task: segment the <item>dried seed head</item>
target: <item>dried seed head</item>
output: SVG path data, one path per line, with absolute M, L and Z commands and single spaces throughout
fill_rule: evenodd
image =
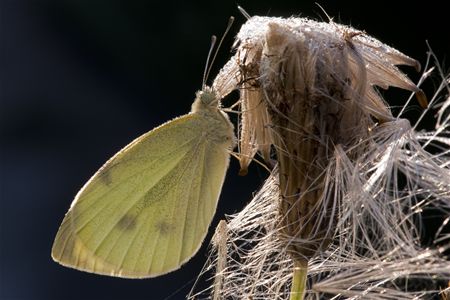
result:
M 265 160 L 269 160 L 271 145 L 275 148 L 280 170 L 281 203 L 279 208 L 281 217 L 280 226 L 282 235 L 286 237 L 292 254 L 298 260 L 307 260 L 327 245 L 336 214 L 332 190 L 325 191 L 324 178 L 330 160 L 334 155 L 335 147 L 339 145 L 344 151 L 352 150 L 350 156 L 357 157 L 365 150 L 363 142 L 376 122 L 385 122 L 393 119 L 390 111 L 372 86 L 377 85 L 381 87 L 395 86 L 417 92 L 421 91 L 394 66 L 400 64 L 419 66 L 416 61 L 355 29 L 333 23 L 322 23 L 300 18 L 283 19 L 279 18 L 253 17 L 243 26 L 238 35 L 237 52 L 216 79 L 215 84 L 232 87 L 233 83 L 241 89 L 241 99 L 242 119 L 240 144 L 241 168 L 244 172 L 258 149 Z
M 230 218 L 218 244 L 213 245 L 213 255 L 205 271 L 216 265 L 217 272 L 214 282 L 206 292 L 215 299 L 287 299 L 296 283 L 291 271 L 308 260 L 308 278 L 305 299 L 420 299 L 439 292 L 439 280 L 447 282 L 450 277 L 450 264 L 442 254 L 449 249 L 450 235 L 443 230 L 450 219 L 450 156 L 449 79 L 442 74 L 443 80 L 425 113 L 438 107 L 436 130 L 417 133 L 408 121 L 392 114 L 373 86 L 384 88 L 394 86 L 420 93 L 419 89 L 394 66 L 400 64 L 419 66 L 416 61 L 357 30 L 333 23 L 322 23 L 296 18 L 289 19 L 253 17 L 243 26 L 238 35 L 236 52 L 214 81 L 213 87 L 221 98 L 237 87 L 241 92 L 241 123 L 240 132 L 241 167 L 244 171 L 257 151 L 268 161 L 273 148 L 279 162 L 262 188 L 242 211 Z M 435 247 L 423 247 L 420 242 L 422 212 L 428 209 L 442 213 L 443 221 L 433 240 Z M 439 105 L 436 101 L 440 97 L 448 99 Z M 191 296 L 197 300 L 200 293 Z M 421 105 L 426 106 L 423 96 Z M 424 78 L 431 72 L 426 70 Z

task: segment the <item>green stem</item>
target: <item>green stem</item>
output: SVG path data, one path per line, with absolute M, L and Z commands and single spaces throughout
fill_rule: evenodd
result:
M 308 268 L 308 263 L 303 261 L 295 261 L 294 264 L 292 283 L 290 296 L 290 300 L 303 300 L 305 295 L 306 289 L 306 283 Z

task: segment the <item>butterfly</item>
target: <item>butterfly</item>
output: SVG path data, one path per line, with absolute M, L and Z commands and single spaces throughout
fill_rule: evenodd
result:
M 190 113 L 167 122 L 134 140 L 111 158 L 99 169 L 77 194 L 58 231 L 52 249 L 52 256 L 54 260 L 65 266 L 93 273 L 130 278 L 144 278 L 158 276 L 177 269 L 198 251 L 206 235 L 216 209 L 219 196 L 229 162 L 230 153 L 235 143 L 234 128 L 228 117 L 219 107 L 219 100 L 214 90 L 205 86 L 197 94 Z

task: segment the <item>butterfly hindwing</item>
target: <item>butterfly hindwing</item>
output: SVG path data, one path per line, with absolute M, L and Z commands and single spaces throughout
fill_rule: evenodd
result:
M 58 232 L 52 251 L 53 258 L 64 265 L 94 273 L 134 278 L 154 277 L 176 269 L 196 253 L 204 238 L 215 211 L 229 160 L 229 148 L 210 140 L 207 133 L 211 124 L 201 116 L 194 114 L 189 114 L 166 123 L 135 140 L 109 160 L 88 182 L 77 195 Z

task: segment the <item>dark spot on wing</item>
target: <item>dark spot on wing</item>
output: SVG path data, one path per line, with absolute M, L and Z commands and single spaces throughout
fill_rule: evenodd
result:
M 129 231 L 133 230 L 136 226 L 136 218 L 134 215 L 126 214 L 121 218 L 117 224 L 117 226 L 120 230 Z
M 162 221 L 157 223 L 156 222 L 155 226 L 158 231 L 160 231 L 161 235 L 167 235 L 172 231 L 176 228 L 175 227 L 174 225 L 169 223 L 165 221 Z
M 105 167 L 105 166 L 106 165 L 102 166 L 99 172 L 99 175 L 98 175 L 101 181 L 107 186 L 109 186 L 112 182 L 112 177 L 110 172 L 112 168 L 112 166 Z

